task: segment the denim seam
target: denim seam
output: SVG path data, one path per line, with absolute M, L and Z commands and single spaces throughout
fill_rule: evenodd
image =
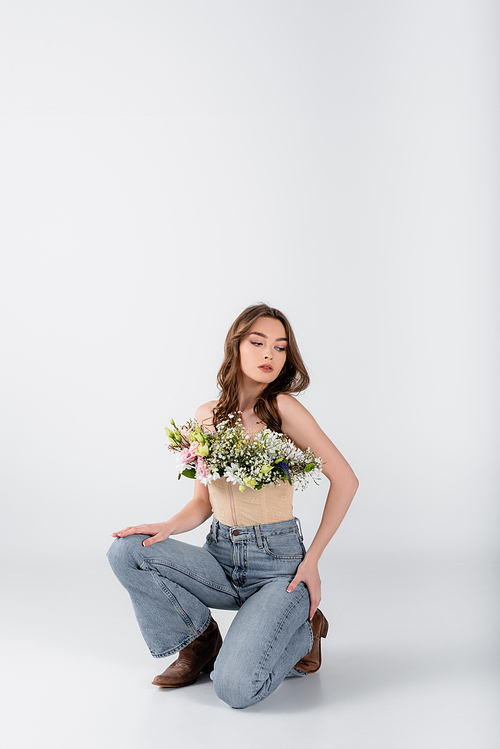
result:
M 281 560 L 303 560 L 303 554 L 297 555 L 289 555 L 291 556 L 283 555 L 276 555 L 269 549 L 266 537 L 263 540 L 263 547 L 265 552 L 274 559 Z
M 233 543 L 233 568 L 232 577 L 233 583 L 238 589 L 244 587 L 246 582 L 247 574 L 248 550 L 248 543 L 246 540 L 238 543 L 238 545 Z
M 223 593 L 230 595 L 234 598 L 237 597 L 233 590 L 219 586 L 203 578 L 193 574 L 182 567 L 169 563 L 168 564 L 161 560 L 148 559 L 147 562 L 163 567 L 170 568 L 183 574 L 197 581 L 206 586 Z
M 298 530 L 296 526 L 295 527 L 287 529 L 278 530 L 261 533 L 263 537 L 280 536 L 293 534 L 298 536 Z
M 169 656 L 174 654 L 178 652 L 186 647 L 199 637 L 208 627 L 210 623 L 211 619 L 211 615 L 209 611 L 208 619 L 196 634 L 187 638 L 179 645 L 169 650 L 165 651 L 161 653 L 156 653 L 150 649 L 151 655 L 155 658 L 160 658 Z
M 264 667 L 264 663 L 272 647 L 277 640 L 287 618 L 293 610 L 301 601 L 305 595 L 308 595 L 308 591 L 305 586 L 300 596 L 296 596 L 291 605 L 284 613 L 275 631 L 274 636 L 268 643 L 258 667 L 257 675 L 261 675 Z M 262 698 L 258 696 L 258 692 L 263 685 L 262 679 L 254 678 L 253 683 L 254 687 L 260 686 L 259 690 L 256 690 L 252 703 L 259 702 Z M 310 650 L 314 643 L 312 628 L 310 625 L 311 641 L 312 639 Z
M 228 526 L 228 533 L 222 530 L 218 531 L 221 537 L 232 541 L 243 540 L 242 538 L 236 539 L 233 537 L 232 530 L 236 529 L 240 531 L 240 537 L 248 537 L 249 540 L 255 540 L 254 530 L 255 526 Z M 262 530 L 262 525 L 259 526 L 262 538 L 274 536 L 280 536 L 292 534 L 299 536 L 299 532 L 296 522 L 294 525 L 288 528 L 284 529 L 269 530 L 267 531 Z M 278 521 L 278 523 L 287 523 L 293 521 Z M 297 520 L 295 517 L 293 520 Z
M 176 597 L 164 582 L 163 584 L 161 577 L 155 569 L 150 567 L 145 559 L 140 568 L 150 572 L 155 582 L 166 596 L 166 597 L 170 599 L 174 607 L 187 626 L 190 626 L 194 631 L 195 627 L 191 619 L 187 613 L 180 604 Z

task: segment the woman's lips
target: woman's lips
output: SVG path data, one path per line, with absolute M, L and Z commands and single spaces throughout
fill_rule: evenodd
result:
M 258 368 L 266 372 L 272 372 L 273 370 L 273 368 L 269 365 L 260 365 Z

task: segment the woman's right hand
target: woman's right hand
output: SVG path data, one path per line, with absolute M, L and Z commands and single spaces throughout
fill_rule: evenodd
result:
M 212 510 L 207 487 L 201 484 L 200 480 L 196 480 L 194 497 L 181 511 L 167 521 L 160 523 L 138 525 L 125 528 L 112 534 L 114 538 L 125 537 L 134 534 L 143 534 L 151 537 L 143 541 L 143 546 L 149 546 L 160 541 L 166 540 L 171 535 L 187 532 L 199 526 L 212 515 Z
M 125 537 L 134 534 L 141 534 L 151 536 L 143 541 L 143 546 L 149 546 L 160 541 L 167 539 L 170 535 L 167 521 L 162 523 L 146 524 L 132 526 L 111 534 L 114 537 Z

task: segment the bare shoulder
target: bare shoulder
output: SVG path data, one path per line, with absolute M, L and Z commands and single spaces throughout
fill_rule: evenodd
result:
M 195 417 L 199 424 L 206 427 L 210 427 L 212 425 L 212 421 L 213 411 L 218 402 L 217 400 L 212 400 L 198 407 L 195 414 Z
M 282 418 L 293 418 L 300 415 L 304 416 L 306 414 L 311 415 L 305 407 L 293 396 L 289 394 L 284 393 L 277 395 L 276 401 L 279 412 Z
M 296 441 L 299 434 L 303 434 L 306 430 L 315 429 L 319 429 L 317 422 L 305 406 L 296 398 L 289 394 L 280 394 L 277 398 L 277 405 L 282 421 L 282 431 Z
M 330 439 L 320 427 L 313 416 L 296 398 L 288 394 L 282 394 L 277 397 L 277 405 L 282 421 L 282 430 L 300 449 L 310 448 L 315 454 L 323 459 L 323 472 L 331 482 L 340 483 L 348 483 L 353 486 L 357 484 L 357 480 L 350 466 Z

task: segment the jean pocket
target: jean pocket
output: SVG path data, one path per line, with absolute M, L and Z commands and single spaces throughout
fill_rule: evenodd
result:
M 305 553 L 304 547 L 298 535 L 293 532 L 284 534 L 280 534 L 269 536 L 263 538 L 263 547 L 267 554 L 276 559 L 293 560 L 302 560 Z

